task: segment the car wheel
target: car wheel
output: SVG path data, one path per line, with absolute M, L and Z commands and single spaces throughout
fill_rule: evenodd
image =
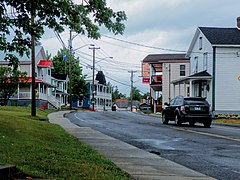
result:
M 164 112 L 162 115 L 162 123 L 167 125 L 169 120 L 168 119 L 165 114 Z
M 190 121 L 189 124 L 190 126 L 194 126 L 196 122 L 192 121 Z
M 210 128 L 212 121 L 213 120 L 207 120 L 207 121 L 203 123 L 205 128 Z
M 175 124 L 177 125 L 181 125 L 181 120 L 178 114 L 176 114 L 175 117 Z

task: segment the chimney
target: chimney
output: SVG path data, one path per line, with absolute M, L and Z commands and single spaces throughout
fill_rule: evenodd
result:
M 240 17 L 237 17 L 237 27 L 239 31 L 240 29 Z

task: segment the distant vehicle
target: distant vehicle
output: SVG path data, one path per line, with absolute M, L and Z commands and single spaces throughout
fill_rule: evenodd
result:
M 114 103 L 112 106 L 112 111 L 116 111 L 117 107 L 116 103 L 115 105 Z
M 163 110 L 162 115 L 162 120 L 163 124 L 168 124 L 169 121 L 175 121 L 175 124 L 179 125 L 185 122 L 189 122 L 189 123 L 192 127 L 196 122 L 203 123 L 204 127 L 208 128 L 211 126 L 212 120 L 212 114 L 211 107 L 205 98 L 197 97 L 189 97 L 177 96 L 177 97 L 171 100 L 170 103 L 164 103 L 165 107 Z
M 139 109 L 144 112 L 150 112 L 151 110 L 151 106 L 150 105 L 146 103 L 143 103 L 139 105 Z

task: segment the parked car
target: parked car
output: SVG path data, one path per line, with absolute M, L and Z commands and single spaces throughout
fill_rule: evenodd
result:
M 210 127 L 212 122 L 212 114 L 211 107 L 205 98 L 197 97 L 189 97 L 177 96 L 177 97 L 171 100 L 170 103 L 164 103 L 165 106 L 162 112 L 162 120 L 163 124 L 168 124 L 169 121 L 175 121 L 175 124 L 179 125 L 185 122 L 189 122 L 189 123 L 192 127 L 196 122 L 203 123 L 205 128 L 206 127 Z
M 146 103 L 143 103 L 139 105 L 139 109 L 144 112 L 151 112 L 151 106 L 150 105 Z

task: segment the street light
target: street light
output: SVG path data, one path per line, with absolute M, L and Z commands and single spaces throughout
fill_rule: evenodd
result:
M 72 110 L 72 52 L 73 52 L 79 49 L 89 45 L 91 46 L 95 46 L 92 44 L 86 44 L 80 47 L 73 50 L 72 47 L 73 49 L 72 45 L 72 41 L 78 34 L 74 36 L 72 36 L 72 32 L 70 29 L 70 37 L 68 42 L 70 55 L 69 66 L 69 98 L 70 106 L 70 110 Z
M 89 46 L 94 46 L 94 44 L 86 44 L 84 45 L 79 47 L 73 50 L 73 52 L 78 50 L 84 47 Z
M 98 63 L 104 60 L 110 58 L 108 59 L 113 59 L 113 57 L 104 57 L 106 58 L 102 58 L 99 60 L 95 62 Z

